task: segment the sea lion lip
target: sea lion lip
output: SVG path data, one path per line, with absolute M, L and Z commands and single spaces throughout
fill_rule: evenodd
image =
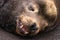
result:
M 24 35 L 25 35 L 29 33 L 25 25 L 19 20 L 17 20 L 17 27 L 16 27 L 18 30 L 18 32 Z
M 17 27 L 15 27 L 19 30 L 17 31 L 19 34 L 20 36 L 21 34 L 24 35 L 31 35 L 31 34 L 36 32 L 38 30 L 32 30 L 30 31 L 29 27 L 28 29 L 26 24 L 25 26 L 21 21 L 17 20 Z

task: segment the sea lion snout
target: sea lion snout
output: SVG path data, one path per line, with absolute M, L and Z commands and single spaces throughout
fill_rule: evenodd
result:
M 25 34 L 25 35 L 29 34 L 33 32 L 37 32 L 35 31 L 39 30 L 39 26 L 37 25 L 37 21 L 36 20 L 31 18 L 31 17 L 24 16 L 20 16 L 17 20 L 16 23 L 17 21 L 17 27 L 15 28 L 19 31 L 16 31 L 20 33 L 18 34 L 22 33 L 20 34 Z M 20 19 L 19 20 L 19 18 L 20 18 Z

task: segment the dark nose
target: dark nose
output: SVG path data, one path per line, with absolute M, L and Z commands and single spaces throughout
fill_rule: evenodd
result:
M 36 30 L 37 30 L 37 28 L 36 23 L 35 23 L 31 25 L 30 28 L 31 31 Z

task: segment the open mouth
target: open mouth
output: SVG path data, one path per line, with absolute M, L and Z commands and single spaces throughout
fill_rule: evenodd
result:
M 37 25 L 35 24 L 31 25 L 29 29 L 29 26 L 25 25 L 20 21 L 22 20 L 17 20 L 17 25 L 16 29 L 18 29 L 17 33 L 18 32 L 20 34 L 25 35 L 29 35 L 36 32 L 38 30 L 35 26 Z
M 22 34 L 28 34 L 28 30 L 26 26 L 20 21 L 22 20 L 17 20 L 17 27 L 19 31 L 18 32 Z

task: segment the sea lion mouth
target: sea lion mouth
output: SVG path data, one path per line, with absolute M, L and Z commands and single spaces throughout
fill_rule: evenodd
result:
M 17 32 L 21 34 L 25 34 L 25 35 L 29 33 L 27 27 L 20 21 L 22 20 L 17 20 L 17 25 L 16 29 L 19 30 Z
M 19 35 L 23 34 L 21 35 L 31 35 L 31 34 L 36 32 L 38 29 L 39 28 L 34 27 L 37 25 L 35 24 L 30 25 L 32 26 L 28 25 L 27 25 L 21 22 L 21 20 L 17 20 L 17 24 L 16 31 Z

